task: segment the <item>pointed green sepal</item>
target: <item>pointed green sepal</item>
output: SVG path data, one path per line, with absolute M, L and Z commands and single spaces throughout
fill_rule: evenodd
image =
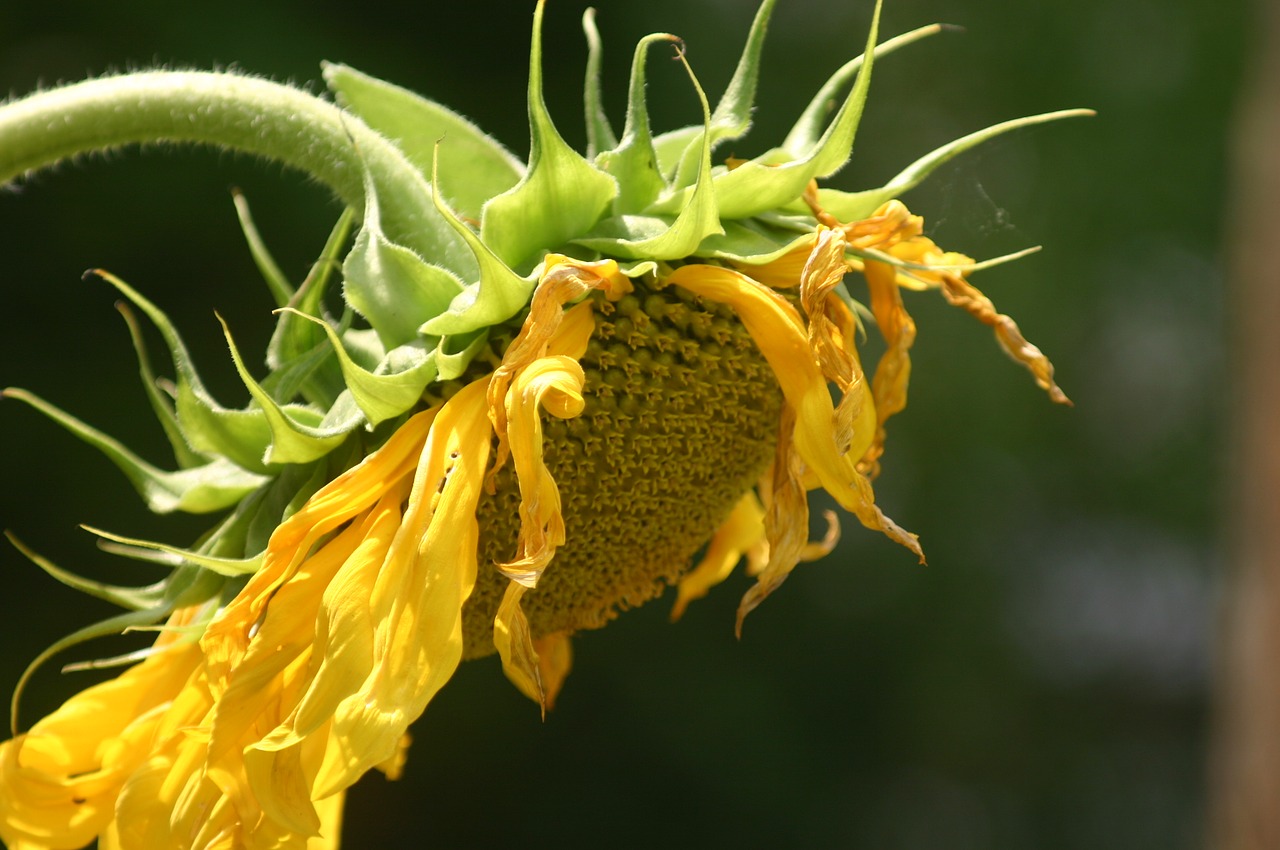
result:
M 250 558 L 231 558 L 217 557 L 152 541 L 122 536 L 83 524 L 81 528 L 98 537 L 116 544 L 159 552 L 171 556 L 179 562 L 211 571 L 220 575 L 233 578 L 251 574 L 258 570 L 264 557 L 262 553 Z
M 931 288 L 937 285 L 923 280 L 911 272 L 932 272 L 949 271 L 966 274 L 991 268 L 1024 258 L 1042 250 L 1041 246 L 1032 246 L 1018 251 L 980 261 L 952 264 L 925 264 L 904 260 L 874 249 L 849 249 L 847 253 L 853 256 L 877 261 L 900 268 L 910 278 L 918 282 L 920 288 Z
M 100 269 L 88 273 L 107 281 L 144 313 L 158 329 L 169 350 L 176 374 L 176 412 L 182 436 L 195 451 L 211 456 L 223 456 L 233 465 L 254 473 L 267 472 L 262 460 L 270 442 L 270 430 L 261 410 L 235 410 L 222 407 L 208 393 L 195 369 L 184 343 L 167 316 L 152 303 L 117 277 Z
M 601 86 L 602 43 L 595 21 L 595 9 L 589 7 L 583 13 L 582 24 L 588 47 L 588 53 L 584 89 L 584 106 L 587 134 L 587 159 L 593 158 L 598 152 L 615 148 L 618 142 L 602 105 Z
M 512 317 L 529 303 L 535 283 L 518 275 L 479 237 L 449 209 L 439 194 L 435 193 L 432 198 L 442 217 L 451 225 L 472 251 L 479 269 L 478 280 L 467 286 L 454 298 L 447 311 L 425 322 L 419 329 L 421 333 L 437 336 L 467 333 L 502 322 Z
M 23 390 L 10 388 L 3 391 L 3 396 L 23 401 L 56 422 L 81 440 L 97 449 L 122 471 L 153 512 L 164 514 L 176 511 L 191 513 L 205 513 L 227 509 L 266 481 L 264 477 L 245 470 L 220 457 L 202 466 L 171 472 L 158 469 L 135 455 L 119 442 L 40 398 Z
M 472 360 L 488 344 L 489 330 L 485 328 L 476 331 L 442 338 L 436 352 L 439 381 L 448 381 L 461 377 Z
M 524 174 L 524 166 L 504 147 L 460 114 L 403 88 L 367 75 L 341 64 L 326 64 L 323 69 L 324 79 L 343 105 L 375 130 L 392 140 L 404 153 L 407 159 L 425 176 L 430 174 L 434 146 L 440 143 L 442 166 L 439 177 L 438 189 L 452 206 L 468 217 L 478 218 L 484 202 L 514 186 Z
M 299 393 L 309 402 L 323 408 L 330 406 L 344 388 L 341 373 L 332 360 L 332 353 L 322 332 L 313 324 L 290 314 L 279 314 L 266 354 L 266 361 L 273 375 L 263 382 L 278 401 L 287 401 Z M 354 215 L 348 207 L 342 214 L 328 237 L 319 257 L 312 266 L 303 282 L 287 305 L 309 315 L 323 315 L 325 299 L 329 284 L 336 270 L 340 268 L 354 222 Z
M 12 533 L 5 531 L 5 537 L 21 554 L 47 574 L 65 586 L 122 608 L 133 611 L 154 607 L 162 601 L 165 595 L 166 581 L 161 581 L 144 587 L 131 587 L 107 584 L 86 578 L 60 567 L 28 547 Z
M 778 229 L 758 220 L 749 220 L 745 222 L 725 222 L 725 233 L 721 236 L 714 236 L 705 241 L 701 247 L 702 254 L 737 263 L 754 264 L 768 263 L 781 257 L 812 237 L 808 232 L 798 234 L 793 231 Z
M 162 390 L 150 364 L 142 334 L 135 313 L 125 304 L 119 301 L 116 306 L 127 325 L 138 362 L 141 381 L 153 411 L 169 442 L 179 468 L 191 468 L 207 464 L 210 458 L 191 449 L 185 439 L 170 399 Z
M 631 72 L 626 121 L 622 141 L 612 149 L 599 154 L 595 163 L 618 181 L 619 193 L 613 202 L 612 209 L 615 216 L 639 213 L 650 205 L 665 189 L 666 184 L 658 165 L 658 160 L 653 143 L 646 99 L 646 60 L 649 47 L 659 41 L 679 43 L 678 38 L 664 32 L 643 37 L 635 48 Z
M 376 193 L 370 182 L 363 225 L 354 246 L 343 264 L 345 297 L 352 307 L 370 322 L 387 350 L 393 349 L 416 338 L 423 323 L 447 310 L 451 301 L 462 289 L 462 283 L 457 276 L 443 268 L 429 264 L 413 251 L 388 239 L 382 230 Z
M 838 94 L 861 70 L 866 54 L 862 54 L 846 63 L 832 75 L 813 98 L 788 134 L 781 147 L 794 158 L 801 158 L 815 146 L 824 131 L 831 108 L 838 100 Z M 876 46 L 872 55 L 877 60 L 915 42 L 948 29 L 946 25 L 932 24 L 898 35 Z
M 437 367 L 433 351 L 426 348 L 423 340 L 417 340 L 391 352 L 376 371 L 367 370 L 352 359 L 338 333 L 327 323 L 315 317 L 292 310 L 300 318 L 314 323 L 323 329 L 337 357 L 348 391 L 372 427 L 403 413 L 420 400 L 426 385 L 436 378 Z
M 729 84 L 717 105 L 709 123 L 702 130 L 712 148 L 721 142 L 742 137 L 750 128 L 765 36 L 776 0 L 764 0 L 757 10 L 741 56 Z M 689 134 L 687 129 L 659 137 L 657 144 L 661 166 L 665 175 L 674 172 L 671 186 L 678 188 L 689 186 L 695 181 L 699 166 L 700 148 L 695 142 L 697 133 Z M 674 152 L 679 157 L 673 162 L 667 158 Z M 677 151 L 677 146 L 682 136 L 686 136 Z
M 272 295 L 278 307 L 289 304 L 294 295 L 294 289 L 266 246 L 253 220 L 247 200 L 239 189 L 233 189 L 232 197 L 240 225 L 252 258 Z
M 717 211 L 718 205 L 712 177 L 710 133 L 703 133 L 698 176 L 688 203 L 671 224 L 660 218 L 637 216 L 620 216 L 602 223 L 601 236 L 591 234 L 574 242 L 598 250 L 605 254 L 622 258 L 663 260 L 683 258 L 694 253 L 706 238 L 724 233 Z M 703 90 L 681 51 L 679 57 L 688 73 L 700 100 L 706 125 L 710 126 L 711 116 L 708 102 Z M 633 236 L 608 238 L 610 227 Z
M 993 138 L 1016 129 L 1069 118 L 1095 116 L 1096 112 L 1090 109 L 1069 109 L 1023 117 L 999 123 L 967 135 L 942 146 L 917 160 L 880 188 L 853 193 L 846 193 L 833 190 L 819 190 L 819 202 L 825 211 L 842 221 L 857 221 L 868 217 L 885 202 L 899 197 L 920 184 L 939 167 L 959 155 Z
M 860 67 L 853 87 L 837 114 L 822 136 L 802 159 L 792 160 L 787 152 L 777 149 L 719 174 L 714 180 L 721 219 L 740 219 L 755 216 L 785 205 L 802 195 L 811 180 L 829 175 L 839 170 L 849 159 L 869 88 L 881 5 L 878 0 L 869 33 L 865 54 L 868 58 Z M 685 188 L 654 205 L 653 211 L 671 213 L 684 207 L 690 200 L 691 189 Z
M 156 607 L 122 613 L 82 628 L 50 645 L 28 664 L 15 686 L 10 705 L 11 732 L 15 737 L 20 732 L 19 709 L 22 695 L 34 674 L 49 660 L 62 651 L 97 638 L 120 634 L 133 627 L 155 625 L 174 609 L 171 603 L 166 602 Z
M 506 265 L 518 270 L 532 268 L 539 260 L 542 252 L 556 248 L 589 230 L 601 216 L 617 193 L 616 180 L 595 167 L 571 148 L 558 133 L 547 111 L 542 86 L 542 36 L 543 0 L 539 1 L 535 12 L 530 61 L 528 100 L 531 134 L 529 168 L 522 181 L 509 191 L 492 199 L 484 206 L 480 237 Z
M 364 423 L 360 414 L 335 421 L 333 408 L 327 415 L 301 405 L 279 405 L 248 372 L 228 327 L 219 314 L 218 320 L 223 330 L 237 373 L 252 397 L 262 410 L 271 433 L 271 440 L 263 459 L 264 464 L 306 463 L 323 456 L 344 440 L 349 433 Z

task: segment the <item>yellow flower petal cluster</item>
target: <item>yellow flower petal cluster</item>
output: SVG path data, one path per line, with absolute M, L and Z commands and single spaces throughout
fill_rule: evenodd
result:
M 570 666 L 568 632 L 533 632 L 521 604 L 572 539 L 567 537 L 561 491 L 544 459 L 546 420 L 575 420 L 606 385 L 587 380 L 581 364 L 600 317 L 640 286 L 670 288 L 731 309 L 769 366 L 783 400 L 773 449 L 756 486 L 736 498 L 698 565 L 681 578 L 674 615 L 727 576 L 744 554 L 757 581 L 740 603 L 738 625 L 796 566 L 830 552 L 839 534 L 833 514 L 825 540 L 809 542 L 807 491 L 820 487 L 867 525 L 921 555 L 918 543 L 877 508 L 870 479 L 883 446 L 884 421 L 904 405 L 913 327 L 898 291 L 925 283 L 963 292 L 963 276 L 933 264 L 959 265 L 918 234 L 919 220 L 894 201 L 864 223 L 820 227 L 806 248 L 756 269 L 690 262 L 632 281 L 611 261 L 590 263 L 549 255 L 525 323 L 497 368 L 401 424 L 381 447 L 318 491 L 274 531 L 260 569 L 214 616 L 197 643 L 180 637 L 196 611 L 183 609 L 144 661 L 108 683 L 85 690 L 26 733 L 0 746 L 0 835 L 12 846 L 76 848 L 96 838 L 113 847 L 333 847 L 343 792 L 372 767 L 397 775 L 408 744 L 408 728 L 452 674 L 464 655 L 463 617 L 479 572 L 503 577 L 507 583 L 492 623 L 492 642 L 512 683 L 545 707 L 552 703 Z M 508 460 L 519 492 L 518 538 L 511 559 L 480 564 L 478 504 Z M 836 285 L 860 266 L 887 350 L 869 382 L 855 348 L 857 321 Z M 910 270 L 850 255 L 850 242 L 922 265 Z

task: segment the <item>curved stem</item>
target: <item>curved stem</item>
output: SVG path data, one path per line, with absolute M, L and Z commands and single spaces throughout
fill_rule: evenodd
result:
M 34 94 L 0 107 L 0 183 L 82 153 L 100 151 L 134 143 L 183 142 L 211 145 L 246 152 L 298 168 L 331 187 L 344 202 L 361 213 L 366 201 L 366 172 L 377 200 L 383 230 L 390 239 L 413 249 L 431 261 L 463 272 L 474 268 L 474 258 L 434 207 L 429 183 L 396 146 L 353 115 L 313 95 L 291 87 L 261 79 L 228 73 L 151 71 L 97 79 Z

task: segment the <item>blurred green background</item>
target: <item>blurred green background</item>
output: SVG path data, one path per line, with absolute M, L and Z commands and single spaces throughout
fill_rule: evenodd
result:
M 1076 409 L 1057 408 L 996 347 L 989 332 L 927 292 L 908 301 L 920 329 L 908 411 L 893 422 L 878 497 L 886 512 L 922 537 L 929 567 L 846 519 L 844 542 L 831 558 L 803 568 L 748 621 L 742 642 L 733 640 L 733 611 L 749 581 L 738 576 L 669 626 L 670 596 L 575 641 L 575 669 L 547 722 L 503 678 L 495 658 L 465 665 L 416 726 L 405 780 L 365 779 L 350 795 L 347 848 L 534 846 L 949 848 L 1190 848 L 1201 844 L 1217 577 L 1222 567 L 1223 411 L 1227 399 L 1222 256 L 1227 138 L 1238 82 L 1247 65 L 1248 10 L 1240 0 L 1059 0 L 1022 4 L 893 0 L 883 13 L 886 36 L 938 20 L 963 26 L 878 63 L 854 161 L 833 183 L 845 189 L 877 185 L 936 144 L 1003 119 L 1064 107 L 1093 106 L 1100 116 L 1016 133 L 963 158 L 906 199 L 940 244 L 981 258 L 1040 243 L 1044 252 L 974 280 L 1053 360 Z M 301 279 L 339 209 L 325 191 L 293 174 L 234 155 L 175 149 L 85 158 L 0 193 L 0 385 L 31 388 L 164 464 L 162 436 L 147 413 L 127 335 L 106 285 L 79 279 L 92 266 L 112 270 L 161 304 L 182 328 L 206 379 L 223 403 L 244 403 L 212 311 L 226 317 L 243 351 L 263 350 L 272 305 L 242 245 L 228 189 L 242 187 L 280 264 Z M 524 97 L 530 3 L 224 2 L 5 4 L 0 10 L 0 86 L 12 94 L 114 70 L 145 67 L 233 67 L 318 88 L 318 61 L 339 60 L 454 106 L 522 155 L 527 149 Z M 22 405 L 0 402 L 0 525 L 59 563 L 96 577 L 145 579 L 142 566 L 101 555 L 77 523 L 185 544 L 205 527 L 199 518 L 149 516 L 108 462 Z M 781 0 L 768 40 L 754 132 L 722 153 L 750 156 L 778 141 L 826 75 L 861 49 L 872 4 Z M 642 34 L 663 29 L 685 37 L 691 62 L 712 97 L 724 89 L 755 7 L 751 0 L 654 0 L 601 7 L 607 104 L 620 127 L 631 47 Z M 52 640 L 109 611 L 50 581 L 8 546 L 0 550 L 0 681 L 6 694 L 27 661 Z M 582 0 L 552 0 L 547 15 L 547 98 L 566 138 L 581 145 Z M 697 120 L 697 104 L 679 67 L 654 56 L 649 97 L 658 130 Z M 32 719 L 88 680 L 41 673 L 23 709 Z

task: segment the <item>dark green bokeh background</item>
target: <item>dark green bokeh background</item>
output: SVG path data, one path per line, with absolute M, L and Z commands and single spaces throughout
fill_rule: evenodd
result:
M 575 670 L 547 722 L 504 680 L 494 659 L 465 665 L 416 727 L 406 779 L 394 785 L 370 776 L 350 794 L 347 848 L 534 846 L 949 848 L 1190 848 L 1201 843 L 1216 577 L 1219 571 L 1225 362 L 1221 258 L 1226 144 L 1235 91 L 1246 64 L 1246 10 L 1242 2 L 1063 0 L 1023 4 L 894 0 L 884 12 L 886 35 L 939 20 L 964 26 L 878 64 L 854 162 L 835 181 L 847 189 L 879 183 L 932 146 L 999 120 L 1062 107 L 1095 106 L 1101 116 L 1018 133 L 965 158 L 907 199 L 943 246 L 984 257 L 1043 242 L 1045 252 L 975 280 L 1053 358 L 1076 409 L 1055 408 L 980 327 L 927 292 L 909 301 L 920 328 L 909 410 L 894 422 L 878 497 L 887 513 L 922 536 L 929 567 L 850 522 L 837 554 L 798 571 L 733 640 L 733 610 L 748 581 L 739 577 L 668 626 L 669 597 L 576 641 Z M 164 464 L 161 435 L 146 413 L 126 332 L 105 284 L 80 282 L 83 269 L 106 267 L 159 301 L 183 329 L 204 374 L 224 403 L 243 403 L 212 312 L 225 316 L 245 352 L 263 349 L 272 305 L 243 248 L 227 189 L 242 186 L 281 265 L 301 278 L 339 209 L 321 189 L 277 168 L 227 154 L 174 150 L 94 158 L 59 168 L 0 196 L 0 385 L 30 387 Z M 12 93 L 125 67 L 237 67 L 283 80 L 316 81 L 320 59 L 343 61 L 454 106 L 522 154 L 528 142 L 523 99 L 530 4 L 226 3 L 8 4 L 0 11 L 0 86 Z M 199 518 L 151 518 L 110 464 L 20 404 L 0 402 L 0 525 L 63 565 L 97 577 L 144 578 L 142 566 L 101 555 L 76 522 L 184 544 L 205 527 Z M 726 152 L 751 155 L 778 140 L 825 75 L 861 49 L 871 4 L 781 0 L 766 52 L 755 132 Z M 601 7 L 608 103 L 620 126 L 630 48 L 641 34 L 664 29 L 686 37 L 692 64 L 713 97 L 726 82 L 755 6 L 750 0 L 657 1 Z M 56 585 L 7 546 L 0 554 L 0 681 L 6 694 L 27 661 L 49 642 L 108 610 Z M 581 144 L 581 0 L 552 0 L 547 17 L 547 97 L 564 135 Z M 678 66 L 653 59 L 650 96 L 659 129 L 697 120 L 697 104 Z M 88 680 L 40 675 L 24 708 L 34 718 Z

